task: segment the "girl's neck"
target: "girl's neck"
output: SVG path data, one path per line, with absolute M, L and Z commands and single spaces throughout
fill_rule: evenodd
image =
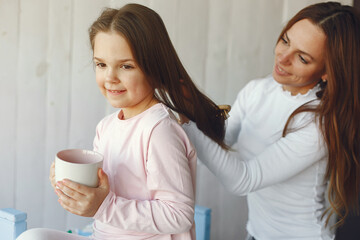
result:
M 143 112 L 160 102 L 160 101 L 153 96 L 151 99 L 149 99 L 147 103 L 143 104 L 140 108 L 138 106 L 135 111 L 133 108 L 122 108 L 123 114 L 123 120 L 129 119 Z

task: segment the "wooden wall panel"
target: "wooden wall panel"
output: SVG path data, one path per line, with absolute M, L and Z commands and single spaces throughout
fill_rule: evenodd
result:
M 48 64 L 46 60 L 47 48 L 48 24 L 48 0 L 38 0 L 30 1 L 24 0 L 20 2 L 21 13 L 19 20 L 19 33 L 17 83 L 17 125 L 16 144 L 17 162 L 15 195 L 16 193 L 15 206 L 18 208 L 24 210 L 28 213 L 29 227 L 42 225 L 42 216 L 44 185 L 45 165 L 44 167 L 45 127 L 46 121 L 45 117 L 46 105 L 46 84 Z
M 71 101 L 70 97 L 72 52 L 72 22 L 73 18 L 72 13 L 72 0 L 50 0 L 48 10 L 49 19 L 47 52 L 48 72 L 46 95 L 46 115 L 45 154 L 44 162 L 45 170 L 45 174 L 43 179 L 45 183 L 43 218 L 43 226 L 48 228 L 65 229 L 66 223 L 66 212 L 60 205 L 57 200 L 58 198 L 53 189 L 48 178 L 49 174 L 50 164 L 54 161 L 56 152 L 68 147 L 69 135 L 70 109 Z
M 305 7 L 309 5 L 321 2 L 328 2 L 325 0 L 320 1 L 318 0 L 304 0 L 300 1 L 296 0 L 284 0 L 283 23 L 284 22 L 285 23 L 287 21 L 293 16 L 300 10 Z M 338 0 L 334 2 L 339 2 L 342 4 L 349 5 L 353 6 L 353 0 Z
M 0 184 L 1 188 L 0 195 L 0 208 L 10 206 L 14 207 L 15 203 L 15 195 L 14 190 L 16 181 L 15 174 L 17 168 L 16 161 L 16 150 L 15 145 L 17 128 L 16 130 L 17 104 L 17 81 L 18 43 L 18 22 L 19 2 L 14 0 L 4 0 L 0 2 L 0 64 L 1 68 L 0 75 L 0 130 L 1 134 L 0 147 Z
M 178 18 L 179 13 L 178 9 L 179 1 L 182 1 L 180 0 L 170 0 L 172 1 L 164 0 L 150 0 L 149 3 L 148 7 L 149 7 L 158 13 L 161 17 L 166 27 L 168 33 L 173 44 L 175 44 L 176 38 L 176 22 Z
M 231 15 L 229 38 L 228 50 L 229 54 L 228 58 L 229 60 L 228 83 L 226 92 L 227 94 L 226 100 L 232 104 L 235 99 L 238 92 L 247 82 L 255 78 L 264 76 L 271 73 L 273 61 L 273 51 L 275 44 L 275 40 L 279 32 L 279 19 L 282 15 L 274 13 L 282 10 L 282 0 L 270 1 L 263 0 L 249 1 L 238 1 L 234 0 Z M 254 11 L 248 10 L 253 8 Z
M 205 69 L 204 62 L 206 57 L 208 29 L 208 0 L 198 0 L 194 1 L 190 0 L 182 0 L 178 2 L 177 12 L 178 10 L 176 25 L 176 29 L 174 45 L 177 50 L 179 57 L 187 71 L 199 88 L 203 90 Z
M 133 0 L 135 1 L 129 0 L 110 0 L 110 2 L 109 7 L 116 8 L 120 8 L 125 5 L 129 3 L 133 3 L 140 4 L 146 6 L 150 5 L 148 0 Z
M 88 34 L 88 28 L 97 18 L 104 7 L 109 6 L 109 1 L 92 1 L 90 6 L 88 0 L 77 0 L 73 2 L 72 20 L 72 42 L 71 46 L 72 50 L 71 67 L 70 103 L 69 110 L 70 114 L 69 127 L 69 135 L 68 148 L 79 148 L 92 149 L 92 145 L 95 134 L 95 130 L 97 123 L 105 116 L 105 101 L 97 86 L 95 79 L 95 74 L 92 61 L 92 52 Z M 67 228 L 82 227 L 92 219 L 77 216 L 69 213 L 67 216 Z
M 228 48 L 229 41 L 228 37 L 231 31 L 230 26 L 231 16 L 230 14 L 232 6 L 232 1 L 225 1 L 211 0 L 209 3 L 209 11 L 207 29 L 208 33 L 205 66 L 204 81 L 203 86 L 204 90 L 209 96 L 212 99 L 219 104 L 225 103 L 226 99 L 226 87 L 228 83 L 227 78 L 228 70 L 229 72 L 228 57 L 229 53 Z

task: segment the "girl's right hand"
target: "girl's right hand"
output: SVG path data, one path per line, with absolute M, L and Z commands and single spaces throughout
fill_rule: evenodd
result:
M 51 165 L 50 170 L 49 179 L 53 188 L 54 188 L 54 190 L 56 189 L 55 174 L 55 163 L 54 161 Z

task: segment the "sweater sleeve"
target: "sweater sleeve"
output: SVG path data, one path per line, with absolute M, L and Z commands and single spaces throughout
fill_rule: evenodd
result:
M 226 129 L 225 141 L 228 146 L 232 146 L 236 142 L 242 127 L 242 122 L 245 117 L 245 113 L 246 113 L 245 109 L 250 107 L 246 105 L 251 104 L 254 100 L 252 99 L 258 97 L 254 93 L 257 86 L 257 80 L 253 80 L 248 82 L 244 88 L 239 92 L 235 101 L 233 104 L 229 113 L 230 117 L 228 119 L 226 123 L 227 124 Z
M 196 166 L 196 154 L 187 136 L 181 127 L 176 122 L 170 121 L 162 121 L 152 131 L 148 147 L 147 160 L 145 164 L 147 175 L 147 184 L 151 200 L 127 199 L 117 196 L 111 191 L 100 207 L 94 218 L 100 221 L 125 230 L 158 234 L 174 234 L 187 231 L 193 226 L 194 210 L 194 182 L 195 180 L 190 166 Z
M 283 181 L 299 173 L 313 164 L 326 156 L 326 152 L 319 130 L 314 122 L 309 123 L 304 127 L 281 138 L 268 147 L 261 153 L 253 158 L 246 161 L 234 152 L 223 149 L 197 129 L 195 124 L 191 122 L 182 126 L 195 146 L 199 158 L 230 192 L 239 195 L 245 195 L 249 193 Z

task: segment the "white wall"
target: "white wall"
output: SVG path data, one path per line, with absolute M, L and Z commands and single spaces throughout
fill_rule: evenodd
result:
M 115 0 L 0 0 L 0 156 L 0 208 L 12 207 L 28 212 L 28 227 L 49 227 L 65 230 L 71 227 L 81 227 L 90 220 L 64 212 L 57 202 L 57 198 L 48 181 L 48 170 L 56 152 L 65 148 L 91 148 L 96 124 L 104 116 L 112 110 L 107 104 L 99 92 L 95 83 L 91 59 L 91 52 L 87 34 L 87 29 L 105 6 L 120 7 L 131 1 Z M 219 104 L 231 104 L 239 90 L 251 79 L 267 75 L 271 72 L 275 41 L 285 21 L 304 6 L 321 1 L 275 0 L 143 0 L 135 2 L 149 6 L 161 15 L 181 59 L 198 86 Z M 243 239 L 246 233 L 245 228 L 247 210 L 245 198 L 232 196 L 226 192 L 209 171 L 200 164 L 198 171 L 197 203 L 212 208 L 212 239 Z M 343 0 L 342 3 L 352 4 L 352 0 Z

